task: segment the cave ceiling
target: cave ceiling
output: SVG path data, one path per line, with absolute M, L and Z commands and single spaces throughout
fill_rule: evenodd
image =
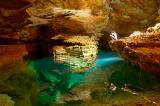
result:
M 40 33 L 37 31 L 33 31 L 33 29 L 37 29 L 36 26 L 43 25 L 49 25 L 49 29 L 50 33 L 48 34 L 55 33 L 68 33 L 74 33 L 78 34 L 89 33 L 93 33 L 99 36 L 99 33 L 104 32 L 103 34 L 105 35 L 112 30 L 116 31 L 119 35 L 125 36 L 131 33 L 135 30 L 142 30 L 149 26 L 154 24 L 160 22 L 160 10 L 159 8 L 160 4 L 160 0 L 11 0 L 13 1 L 7 0 L 0 0 L 0 36 L 6 36 L 10 37 L 9 33 L 16 37 L 17 32 L 22 29 L 24 30 L 29 29 L 28 33 L 31 36 L 36 33 Z M 35 28 L 30 29 L 31 26 Z

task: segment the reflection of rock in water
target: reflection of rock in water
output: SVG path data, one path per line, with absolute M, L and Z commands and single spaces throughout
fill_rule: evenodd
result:
M 67 46 L 69 47 L 63 46 L 57 46 L 53 48 L 53 50 L 54 58 L 55 62 L 59 63 L 63 63 L 64 64 L 69 65 L 70 69 L 75 72 L 76 71 L 80 72 L 85 71 L 86 67 L 87 68 L 94 63 L 95 59 L 96 59 L 97 51 L 97 47 L 94 45 L 79 46 L 75 45 L 76 46 Z
M 27 43 L 26 48 L 28 52 L 27 58 L 32 59 L 37 59 L 50 56 L 52 55 L 51 48 L 53 47 L 49 44 L 28 44 Z
M 15 102 L 14 104 L 14 101 L 11 100 L 11 97 L 6 94 L 0 94 L 0 100 L 1 106 L 14 106 Z
M 37 71 L 38 75 L 38 80 L 42 88 L 40 94 L 39 92 L 38 102 L 38 106 L 42 106 L 46 105 L 48 106 L 48 105 L 50 101 L 55 101 L 59 100 L 59 99 L 64 92 L 67 93 L 71 94 L 70 91 L 71 87 L 72 88 L 81 81 L 85 74 L 79 73 L 74 73 L 67 70 L 69 70 L 67 65 L 63 64 L 55 63 L 52 58 L 48 57 L 50 58 L 44 58 L 34 61 L 34 67 Z

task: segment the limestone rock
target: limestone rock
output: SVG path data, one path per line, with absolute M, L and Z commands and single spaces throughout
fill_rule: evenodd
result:
M 82 26 L 79 31 L 83 29 L 87 30 L 87 32 L 93 32 L 93 29 L 97 30 L 94 33 L 98 30 L 101 31 L 103 28 L 107 33 L 107 31 L 114 30 L 118 33 L 124 35 L 131 33 L 134 30 L 142 30 L 148 26 L 149 26 L 155 23 L 156 21 L 159 22 L 160 18 L 159 8 L 160 2 L 159 0 L 104 0 L 71 0 L 38 0 L 34 3 L 33 3 L 35 0 L 14 0 L 10 1 L 6 0 L 8 1 L 0 1 L 0 23 L 3 30 L 6 30 L 6 27 L 11 27 L 10 31 L 11 30 L 19 29 L 19 28 L 24 26 L 29 23 L 24 23 L 24 22 L 27 18 L 27 14 L 31 17 L 31 22 L 35 24 L 33 25 L 42 24 L 46 24 L 51 23 L 53 27 L 57 26 L 53 24 L 55 21 L 60 22 L 60 25 L 58 28 L 61 27 L 63 28 L 61 24 L 68 25 L 67 22 L 61 22 L 62 21 L 66 21 L 65 19 L 58 21 L 60 19 L 56 18 L 55 20 L 55 16 L 71 16 L 68 18 L 74 21 L 79 22 L 77 26 L 77 24 L 75 24 L 77 27 Z M 88 17 L 89 18 L 80 17 L 82 18 L 78 17 L 83 15 Z M 31 5 L 32 4 L 34 5 L 28 9 L 27 8 Z M 14 34 L 14 31 L 9 32 Z M 65 30 L 69 30 L 66 27 Z M 49 19 L 53 19 L 52 21 Z M 91 17 L 88 16 L 91 15 Z M 108 20 L 109 17 L 109 22 Z M 72 27 L 75 25 L 71 26 Z
M 111 31 L 109 30 L 115 30 L 117 33 L 125 35 L 130 34 L 134 31 L 137 30 L 143 30 L 147 27 L 152 25 L 155 24 L 156 21 L 158 21 L 158 14 L 159 4 L 160 6 L 159 0 L 110 0 L 109 4 L 111 9 L 110 12 L 110 16 L 109 23 L 106 28 L 105 30 Z
M 69 0 L 37 0 L 37 2 L 31 9 L 30 7 L 31 11 L 35 12 L 33 13 L 38 13 L 35 11 L 39 11 L 41 14 L 42 10 L 44 12 L 46 10 L 51 8 L 52 7 L 59 7 L 65 9 L 74 9 L 78 10 L 85 9 L 90 9 L 92 10 L 92 14 L 98 15 L 102 15 L 100 14 L 103 13 L 103 9 L 106 2 L 106 0 L 93 0 L 95 1 L 91 0 L 71 0 L 73 1 Z
M 97 46 L 95 40 L 90 40 L 92 39 L 88 37 L 90 36 L 79 36 L 69 35 L 71 36 L 65 35 L 56 35 L 58 36 L 51 39 L 59 39 L 63 40 L 63 43 L 65 43 L 65 46 L 61 45 L 57 46 L 54 46 L 53 49 L 54 59 L 56 63 L 58 63 L 65 64 L 69 66 L 70 71 L 77 72 L 83 72 L 87 69 L 95 62 L 97 55 Z
M 31 20 L 35 25 L 37 24 L 41 24 L 45 22 L 43 21 L 34 21 L 35 17 L 37 18 L 44 19 L 48 20 L 48 24 L 51 26 L 49 26 L 53 34 L 54 33 L 90 33 L 94 33 L 101 32 L 101 31 L 107 23 L 108 19 L 108 18 L 105 14 L 100 14 L 98 15 L 92 14 L 92 8 L 90 8 L 74 9 L 71 5 L 71 8 L 67 9 L 66 9 L 63 7 L 55 7 L 55 4 L 44 4 L 44 6 L 42 6 L 41 2 L 39 3 L 28 9 L 27 8 L 27 12 L 31 17 L 30 21 Z M 74 2 L 75 4 L 77 3 L 75 2 Z M 100 8 L 99 11 L 101 10 Z M 80 3 L 79 5 L 81 5 Z
M 160 24 L 157 24 L 153 27 L 148 28 L 145 32 L 138 33 L 136 34 L 133 33 L 132 36 L 131 36 L 116 40 L 110 42 L 110 46 L 113 50 L 117 52 L 129 61 L 134 64 L 137 65 L 144 70 L 147 71 L 154 73 L 158 75 L 160 75 L 160 51 Z
M 84 33 L 100 33 L 101 31 L 106 25 L 108 21 L 107 12 L 103 11 L 104 10 L 105 0 L 94 0 L 96 1 L 90 0 L 72 0 L 74 1 L 67 0 L 63 1 L 59 0 L 50 0 L 46 1 L 42 0 L 38 0 L 36 4 L 34 4 L 31 8 L 27 9 L 27 13 L 32 17 L 34 17 L 48 20 L 49 26 L 51 33 L 57 34 L 58 33 L 79 33 L 77 34 Z M 32 18 L 30 19 L 33 23 L 34 24 L 38 24 L 45 23 L 41 21 L 35 23 Z
M 44 24 L 47 26 L 47 32 L 43 34 L 46 35 L 43 39 L 50 39 L 54 41 L 60 41 L 59 45 L 54 46 L 53 49 L 53 55 L 54 55 L 53 59 L 54 59 L 56 63 L 65 64 L 69 67 L 70 71 L 77 72 L 82 72 L 89 68 L 94 62 L 96 58 L 97 52 L 97 38 L 101 35 L 101 31 L 107 23 L 108 19 L 105 14 L 102 10 L 104 2 L 104 0 L 89 1 L 85 0 L 77 0 L 69 1 L 71 0 L 62 1 L 56 0 L 54 1 L 50 0 L 46 2 L 42 2 L 45 0 L 39 0 L 37 4 L 36 4 L 32 7 L 28 9 L 27 8 L 27 13 L 31 16 L 30 20 L 34 23 L 29 26 L 36 26 Z M 39 21 L 33 19 L 37 19 L 38 17 Z

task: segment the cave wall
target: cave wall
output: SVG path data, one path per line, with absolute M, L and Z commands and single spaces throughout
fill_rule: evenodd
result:
M 147 27 L 152 25 L 160 21 L 160 0 L 35 0 L 14 0 L 10 1 L 6 0 L 4 1 L 0 1 L 0 37 L 3 38 L 4 36 L 8 38 L 14 38 L 18 39 L 22 36 L 21 29 L 22 29 L 29 24 L 34 24 L 34 28 L 25 29 L 28 34 L 29 32 L 29 37 L 35 36 L 38 37 L 45 34 L 38 31 L 36 27 L 41 24 L 50 24 L 50 29 L 51 33 L 57 32 L 64 33 L 68 33 L 67 30 L 73 33 L 77 33 L 76 31 L 84 33 L 103 33 L 102 39 L 99 43 L 110 40 L 109 35 L 110 31 L 115 31 L 120 35 L 118 37 L 127 36 L 131 33 L 136 30 L 143 30 Z M 92 15 L 85 18 L 77 18 L 79 14 L 85 14 Z M 58 16 L 64 16 L 68 12 L 75 15 L 70 16 L 69 19 Z M 59 30 L 54 30 L 57 28 Z M 99 34 L 94 34 L 97 35 Z
M 107 29 L 109 30 L 111 29 L 116 31 L 121 34 L 127 34 L 131 33 L 135 30 L 142 30 L 147 27 L 150 26 L 151 26 L 157 22 L 160 21 L 159 19 L 159 15 L 158 10 L 160 5 L 159 0 L 111 0 L 110 4 L 112 8 L 110 16 L 109 24 L 107 25 Z
M 115 0 L 39 0 L 38 3 L 40 7 L 43 6 L 43 8 L 51 6 L 57 7 L 61 7 L 67 9 L 91 9 L 93 15 L 100 15 L 105 14 L 107 19 L 108 17 L 109 19 L 108 23 L 109 22 L 104 30 L 108 31 L 113 30 L 114 30 L 121 34 L 129 34 L 133 32 L 135 30 L 142 30 L 147 27 L 152 25 L 160 21 L 160 16 L 159 9 L 160 1 L 158 0 Z M 127 27 L 127 32 L 126 30 Z

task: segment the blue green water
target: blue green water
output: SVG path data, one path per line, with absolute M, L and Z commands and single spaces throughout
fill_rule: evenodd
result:
M 70 69 L 67 65 L 63 64 L 59 64 L 54 62 L 52 57 L 49 57 L 40 59 L 33 61 L 32 62 L 32 67 L 36 70 L 37 76 L 38 74 L 37 79 L 39 83 L 39 85 L 43 86 L 43 88 L 40 93 L 39 95 L 39 99 L 38 100 L 39 106 L 42 105 L 48 105 L 46 104 L 50 102 L 48 101 L 56 101 L 60 98 L 61 94 L 68 92 L 69 94 L 71 89 L 82 81 L 84 77 L 96 70 L 100 68 L 106 67 L 117 62 L 122 61 L 123 61 L 123 59 L 118 57 L 117 55 L 111 52 L 109 52 L 99 51 L 97 58 L 94 64 L 88 69 L 84 72 L 83 73 L 71 72 Z
M 124 106 L 130 102 L 138 103 L 155 99 L 156 103 L 159 99 L 160 87 L 160 79 L 150 73 L 148 73 L 129 63 L 124 60 L 114 53 L 109 51 L 108 52 L 100 50 L 97 56 L 97 58 L 93 65 L 91 66 L 83 72 L 75 72 L 71 71 L 69 66 L 64 64 L 59 64 L 54 61 L 53 57 L 45 57 L 35 60 L 24 59 L 22 62 L 15 62 L 9 63 L 0 67 L 1 72 L 0 79 L 0 93 L 9 95 L 15 103 L 15 106 L 56 106 L 54 103 L 59 103 L 59 101 L 64 101 L 57 106 L 84 106 L 92 105 L 97 106 L 102 105 L 106 106 L 111 105 L 116 105 L 123 104 Z M 116 92 L 108 98 L 107 91 L 105 90 L 108 84 L 113 83 L 117 88 Z M 126 84 L 130 87 L 128 88 L 141 95 L 136 96 L 125 92 L 121 89 Z M 82 93 L 79 97 L 83 99 L 80 101 L 72 100 L 76 94 Z M 90 100 L 82 98 L 86 91 L 90 93 Z M 5 70 L 6 73 L 3 73 L 3 70 Z M 65 101 L 69 99 L 71 100 Z

